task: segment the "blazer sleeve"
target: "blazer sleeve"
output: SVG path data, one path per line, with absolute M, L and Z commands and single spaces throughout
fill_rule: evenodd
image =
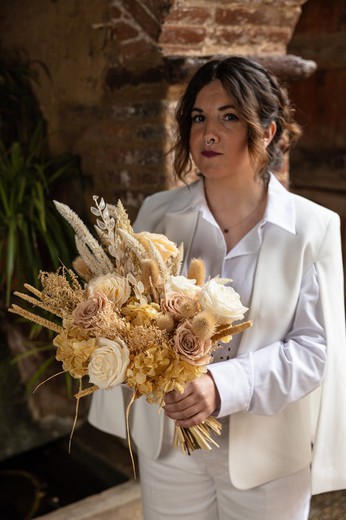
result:
M 327 346 L 327 365 L 316 420 L 317 424 L 315 437 L 313 441 L 312 480 L 312 490 L 314 494 L 334 489 L 342 489 L 346 488 L 346 363 L 345 316 L 344 285 L 340 231 L 340 218 L 335 214 L 330 223 L 318 256 L 317 267 L 321 288 L 323 312 L 326 326 Z

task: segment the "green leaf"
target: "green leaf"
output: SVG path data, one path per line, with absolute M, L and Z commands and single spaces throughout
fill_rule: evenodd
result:
M 8 307 L 10 300 L 11 289 L 14 267 L 14 261 L 17 249 L 16 233 L 17 229 L 17 224 L 15 220 L 11 220 L 9 224 L 8 233 L 7 247 L 6 262 L 6 275 L 7 281 L 6 300 L 6 304 Z

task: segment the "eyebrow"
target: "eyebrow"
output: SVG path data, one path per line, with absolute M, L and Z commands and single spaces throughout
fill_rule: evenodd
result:
M 230 104 L 226 105 L 224 105 L 218 108 L 218 111 L 224 111 L 228 109 L 234 109 L 235 111 L 236 107 L 234 105 Z M 193 107 L 192 110 L 197 112 L 202 113 L 204 112 L 203 109 L 197 107 Z

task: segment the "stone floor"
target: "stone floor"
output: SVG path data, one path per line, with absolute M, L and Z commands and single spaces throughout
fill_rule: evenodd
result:
M 36 520 L 143 520 L 143 517 L 141 504 L 139 483 L 132 480 L 125 483 L 109 489 L 99 494 L 92 496 L 48 514 L 36 518 Z
M 319 495 L 317 495 L 312 498 L 310 515 L 308 520 L 346 520 L 346 491 L 338 491 L 331 493 L 326 493 Z
M 143 520 L 139 483 L 132 480 L 125 483 L 98 494 L 49 514 L 37 518 L 37 520 Z M 309 520 L 346 520 L 346 492 L 336 492 L 321 495 L 313 498 Z
M 102 463 L 106 461 L 119 471 L 128 476 L 129 480 L 123 484 L 112 487 L 101 493 L 93 495 L 85 499 L 65 507 L 61 508 L 54 512 L 36 518 L 42 520 L 143 520 L 141 503 L 140 486 L 138 480 L 134 480 L 131 462 L 126 444 L 121 443 L 113 437 L 102 433 L 86 424 L 77 432 L 75 441 L 79 448 L 83 444 L 83 451 L 91 454 L 95 449 Z M 332 493 L 326 493 L 312 497 L 311 509 L 309 520 L 346 520 L 346 490 Z

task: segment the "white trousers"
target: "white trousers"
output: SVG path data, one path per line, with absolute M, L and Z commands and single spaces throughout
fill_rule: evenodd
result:
M 144 520 L 304 520 L 308 520 L 310 504 L 310 468 L 249 490 L 239 490 L 234 487 L 229 478 L 228 455 L 228 430 L 227 423 L 223 423 L 223 435 L 216 439 L 220 447 L 210 450 L 197 450 L 190 456 L 182 454 L 179 449 L 171 448 L 171 434 L 166 435 L 162 453 L 157 461 L 150 460 L 139 451 L 139 466 L 144 516 Z

